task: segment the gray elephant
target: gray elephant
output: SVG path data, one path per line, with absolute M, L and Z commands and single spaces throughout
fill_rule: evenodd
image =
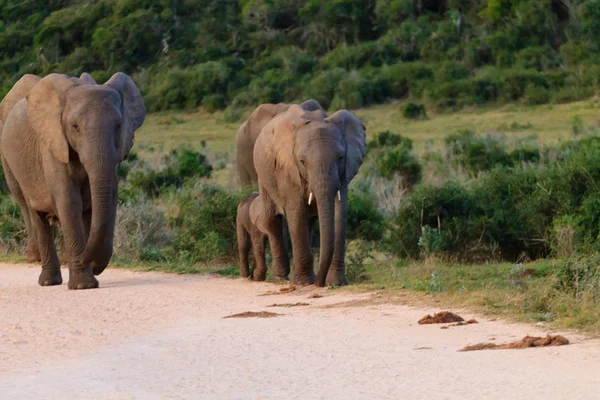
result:
M 7 96 L 19 98 L 16 94 L 27 94 L 14 104 L 5 119 L 1 137 L 2 160 L 9 189 L 21 207 L 29 235 L 35 237 L 42 264 L 39 284 L 45 286 L 62 284 L 60 265 L 54 245 L 53 223 L 60 221 L 66 253 L 69 258 L 69 289 L 85 289 L 99 287 L 96 278 L 106 267 L 112 255 L 117 201 L 117 185 L 116 164 L 126 158 L 133 144 L 134 132 L 142 125 L 145 118 L 145 108 L 141 94 L 131 78 L 118 72 L 105 85 L 96 85 L 88 75 L 71 79 L 61 74 L 51 74 L 42 79 L 30 76 L 19 81 Z M 23 88 L 27 82 L 36 81 L 27 91 Z
M 277 115 L 286 111 L 290 108 L 291 104 L 280 103 L 278 104 L 263 104 L 257 107 L 246 121 L 241 125 L 236 134 L 236 165 L 238 180 L 241 186 L 256 185 L 258 181 L 257 174 L 254 165 L 254 157 L 253 152 L 255 143 L 263 127 Z M 326 117 L 326 112 L 316 100 L 310 99 L 299 105 L 306 111 L 319 111 Z
M 250 277 L 249 258 L 250 249 L 252 249 L 253 257 L 253 264 L 252 279 L 258 281 L 264 281 L 266 278 L 267 267 L 265 253 L 266 244 L 268 236 L 259 230 L 257 226 L 252 223 L 250 215 L 250 209 L 252 204 L 259 196 L 259 192 L 254 192 L 242 200 L 238 206 L 236 220 L 237 237 L 240 263 L 240 277 Z
M 38 76 L 26 74 L 19 80 L 5 97 L 0 104 L 0 136 L 5 121 L 13 107 L 22 99 L 26 97 L 29 92 L 40 80 Z M 29 218 L 25 216 L 27 235 L 27 245 L 26 249 L 28 262 L 40 262 L 41 259 L 37 242 L 36 235 L 30 233 Z M 87 73 L 83 73 L 79 78 L 70 78 L 71 81 L 79 85 L 88 84 L 96 84 L 95 80 Z M 68 255 L 65 246 L 65 242 L 61 241 L 61 264 L 66 264 L 68 261 Z
M 294 271 L 293 281 L 298 284 L 309 284 L 314 283 L 318 286 L 347 284 L 345 273 L 345 249 L 348 200 L 348 185 L 358 172 L 366 152 L 366 128 L 351 112 L 345 110 L 339 111 L 327 118 L 320 118 L 318 114 L 308 112 L 295 105 L 270 121 L 263 129 L 256 142 L 254 149 L 254 162 L 257 173 L 260 196 L 251 204 L 251 220 L 262 232 L 267 232 L 271 246 L 274 271 L 281 274 L 288 263 L 282 235 L 282 216 L 286 217 L 292 243 Z M 309 244 L 310 232 L 318 218 L 320 227 L 320 248 L 319 267 L 316 279 L 313 270 L 313 258 Z

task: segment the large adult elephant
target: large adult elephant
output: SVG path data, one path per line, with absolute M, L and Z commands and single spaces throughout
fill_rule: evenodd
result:
M 40 77 L 30 74 L 26 74 L 18 81 L 4 98 L 0 104 L 0 135 L 1 135 L 4 123 L 13 107 L 21 100 L 26 97 L 30 90 L 40 81 Z M 28 261 L 33 262 L 37 262 L 41 261 L 36 235 L 30 232 L 29 216 L 24 213 L 24 218 L 26 222 L 27 238 L 27 246 L 26 248 Z M 89 84 L 96 84 L 95 80 L 87 73 L 83 73 L 79 78 L 73 77 L 69 79 L 78 85 Z M 61 263 L 66 263 L 68 260 L 64 240 L 61 245 Z M 25 203 L 24 199 L 20 199 L 19 203 Z
M 286 217 L 289 228 L 292 244 L 294 272 L 293 281 L 299 284 L 309 284 L 314 282 L 317 286 L 347 284 L 345 273 L 345 249 L 348 200 L 348 185 L 358 172 L 366 152 L 366 134 L 364 125 L 351 113 L 345 110 L 339 111 L 327 118 L 321 118 L 294 105 L 270 121 L 263 129 L 256 142 L 254 150 L 254 161 L 258 177 L 259 197 L 251 206 L 251 220 L 262 231 L 268 233 L 271 245 L 274 271 L 286 263 L 288 255 L 283 246 L 281 215 Z M 319 267 L 316 279 L 313 270 L 313 258 L 309 244 L 309 234 L 318 218 L 320 229 L 320 248 Z
M 254 166 L 254 159 L 253 152 L 255 143 L 263 127 L 277 115 L 286 111 L 290 108 L 291 104 L 280 103 L 278 104 L 263 104 L 257 107 L 246 121 L 241 125 L 236 134 L 236 160 L 237 172 L 239 184 L 243 186 L 256 185 L 258 181 L 256 170 Z M 299 104 L 305 111 L 321 111 L 325 117 L 325 111 L 316 100 L 311 99 Z
M 54 244 L 54 233 L 51 224 L 58 219 L 62 228 L 66 251 L 69 256 L 69 289 L 85 289 L 99 287 L 95 277 L 105 269 L 112 255 L 117 201 L 117 184 L 116 165 L 127 156 L 133 144 L 134 133 L 142 124 L 145 118 L 145 108 L 141 94 L 131 78 L 118 72 L 104 85 L 96 85 L 85 76 L 71 79 L 63 75 L 51 74 L 37 81 L 27 92 L 26 96 L 14 104 L 5 121 L 1 141 L 3 165 L 9 189 L 21 207 L 29 233 L 37 239 L 42 266 L 38 284 L 45 286 L 62 284 L 59 262 Z M 7 96 L 12 96 L 11 92 L 24 90 L 18 82 Z M 29 75 L 27 81 L 36 80 Z

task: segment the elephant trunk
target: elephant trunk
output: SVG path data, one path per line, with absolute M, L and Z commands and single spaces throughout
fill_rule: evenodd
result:
M 91 225 L 88 239 L 82 259 L 83 264 L 92 263 L 93 271 L 95 275 L 101 274 L 108 264 L 112 255 L 113 249 L 114 226 L 116 217 L 117 197 L 116 157 L 101 154 L 103 155 L 94 157 L 93 162 L 84 165 L 88 173 L 91 196 Z
M 317 203 L 320 232 L 320 246 L 319 267 L 315 284 L 318 286 L 325 286 L 327 276 L 334 253 L 335 239 L 335 217 L 334 213 L 335 209 L 335 202 L 337 190 L 337 185 L 329 184 L 322 184 L 314 193 L 315 199 Z

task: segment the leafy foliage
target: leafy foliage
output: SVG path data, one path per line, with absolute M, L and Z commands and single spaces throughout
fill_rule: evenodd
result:
M 395 98 L 426 95 L 441 107 L 450 108 L 493 101 L 501 102 L 522 100 L 530 104 L 565 101 L 590 97 L 599 80 L 593 70 L 600 62 L 596 38 L 600 32 L 598 0 L 545 1 L 529 0 L 450 0 L 446 1 L 382 0 L 185 0 L 64 0 L 36 1 L 4 0 L 0 3 L 0 94 L 6 93 L 14 82 L 25 73 L 46 74 L 54 71 L 77 75 L 86 70 L 101 82 L 116 71 L 132 74 L 146 97 L 150 110 L 203 107 L 211 111 L 231 105 L 254 105 L 258 102 L 292 101 L 313 96 L 325 106 L 355 108 Z

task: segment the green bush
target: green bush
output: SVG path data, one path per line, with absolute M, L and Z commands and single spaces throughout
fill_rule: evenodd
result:
M 131 171 L 127 170 L 127 179 L 120 189 L 119 198 L 123 201 L 137 197 L 142 194 L 152 197 L 156 197 L 164 190 L 171 187 L 180 188 L 188 178 L 209 178 L 213 169 L 209 163 L 205 155 L 189 148 L 181 147 L 173 150 L 163 157 L 164 168 L 159 170 L 151 168 L 145 163 L 141 163 Z M 121 171 L 128 167 L 123 166 Z
M 205 110 L 210 113 L 214 113 L 216 111 L 223 109 L 225 105 L 225 97 L 221 94 L 213 94 L 207 96 L 203 98 L 201 103 Z
M 392 132 L 388 130 L 379 133 L 369 142 L 368 147 L 369 150 L 374 149 L 382 149 L 399 146 L 404 148 L 409 151 L 411 151 L 413 147 L 413 144 L 411 139 Z
M 425 106 L 422 104 L 416 104 L 412 102 L 408 102 L 403 105 L 402 110 L 403 117 L 407 119 L 425 119 L 427 118 Z
M 219 262 L 231 260 L 237 256 L 235 219 L 238 204 L 245 194 L 239 193 L 231 193 L 219 187 L 197 181 L 192 182 L 172 199 L 176 207 L 176 212 L 170 218 L 170 226 L 175 232 L 169 252 L 172 258 L 183 263 L 196 263 Z
M 525 90 L 525 97 L 527 104 L 532 105 L 546 104 L 550 101 L 551 95 L 550 91 L 547 88 L 538 86 L 529 83 Z
M 380 174 L 387 179 L 396 179 L 398 176 L 406 187 L 411 187 L 421 180 L 421 165 L 411 151 L 404 146 L 400 145 L 392 148 L 386 149 L 376 156 L 375 160 L 375 164 Z
M 355 185 L 350 189 L 348 197 L 348 207 L 347 236 L 348 240 L 353 240 L 358 239 L 370 241 L 378 241 L 382 239 L 384 228 L 383 229 L 384 220 L 383 216 L 378 208 L 377 200 L 373 194 L 365 187 L 358 187 Z
M 465 169 L 470 175 L 475 176 L 481 171 L 488 171 L 497 165 L 508 166 L 513 166 L 513 161 L 509 155 L 505 146 L 501 141 L 491 136 L 485 137 L 478 137 L 473 130 L 462 130 L 445 138 L 446 149 L 449 154 L 450 160 L 453 166 Z
M 552 253 L 565 257 L 582 245 L 587 249 L 597 249 L 600 244 L 600 196 L 596 183 L 600 178 L 600 166 L 596 161 L 600 156 L 600 138 L 592 137 L 562 145 L 558 162 L 546 165 L 520 166 L 503 166 L 498 164 L 481 177 L 464 183 L 448 182 L 439 187 L 426 184 L 417 185 L 412 192 L 405 197 L 390 227 L 389 242 L 391 249 L 401 256 L 416 258 L 420 256 L 439 255 L 460 260 L 482 260 L 500 258 L 514 261 L 523 257 L 533 259 L 546 256 Z M 480 159 L 476 157 L 471 163 L 478 164 Z

